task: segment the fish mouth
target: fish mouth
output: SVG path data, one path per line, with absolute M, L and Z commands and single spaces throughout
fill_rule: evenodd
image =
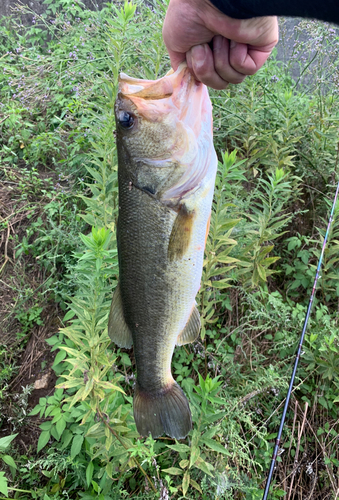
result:
M 189 122 L 190 127 L 201 118 L 199 111 L 205 101 L 209 101 L 207 89 L 202 83 L 197 81 L 191 73 L 187 66 L 186 62 L 183 62 L 174 73 L 172 69 L 163 77 L 157 80 L 146 80 L 133 78 L 121 72 L 119 79 L 119 88 L 118 93 L 120 98 L 126 98 L 131 101 L 137 108 L 139 114 L 151 120 L 156 118 L 154 113 L 161 114 L 167 111 L 167 113 L 175 111 L 177 118 L 181 121 Z M 162 103 L 156 102 L 152 105 L 151 101 L 163 101 Z
M 171 70 L 163 77 L 157 80 L 148 80 L 133 78 L 124 73 L 120 73 L 119 78 L 119 92 L 123 96 L 131 98 L 138 97 L 149 100 L 155 100 L 167 98 L 172 96 L 175 88 L 178 87 L 178 83 L 183 85 L 194 79 L 187 67 L 187 63 L 182 63 L 175 72 Z

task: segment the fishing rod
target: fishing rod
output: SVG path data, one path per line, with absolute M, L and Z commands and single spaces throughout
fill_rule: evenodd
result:
M 327 240 L 332 222 L 339 191 L 339 181 L 338 183 L 330 216 L 318 264 L 315 278 L 309 302 L 302 332 L 291 378 L 282 416 L 278 433 L 274 448 L 269 472 L 262 500 L 267 500 L 270 486 L 274 470 L 276 460 L 279 450 L 280 443 L 286 415 L 291 395 L 295 377 L 300 357 L 305 334 L 311 310 L 321 266 Z

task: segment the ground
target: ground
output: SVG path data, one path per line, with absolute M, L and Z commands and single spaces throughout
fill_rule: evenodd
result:
M 39 196 L 23 196 L 20 177 L 14 170 L 10 176 L 5 175 L 0 190 L 0 314 L 0 343 L 2 347 L 0 358 L 0 405 L 2 415 L 0 421 L 0 437 L 20 431 L 16 439 L 16 443 L 23 453 L 27 453 L 30 446 L 35 451 L 40 432 L 36 416 L 27 418 L 26 414 L 38 403 L 39 398 L 50 395 L 54 392 L 56 377 L 51 367 L 56 354 L 44 340 L 56 333 L 61 325 L 62 312 L 50 297 L 48 293 L 44 293 L 43 285 L 46 279 L 46 273 L 41 267 L 37 259 L 23 252 L 20 257 L 16 259 L 17 245 L 26 235 L 26 230 L 33 220 L 37 219 L 46 200 Z M 46 172 L 41 172 L 42 179 L 46 176 Z M 52 177 L 50 171 L 47 176 Z

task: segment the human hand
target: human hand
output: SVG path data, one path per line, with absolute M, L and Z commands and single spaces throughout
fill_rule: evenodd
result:
M 228 17 L 211 4 L 208 0 L 170 0 L 163 27 L 163 38 L 170 56 L 172 66 L 175 71 L 180 63 L 186 60 L 189 67 L 196 79 L 215 89 L 225 89 L 229 83 L 241 83 L 247 75 L 252 75 L 264 64 L 278 40 L 278 25 L 276 17 L 260 17 L 241 20 Z M 213 51 L 208 45 L 213 39 Z

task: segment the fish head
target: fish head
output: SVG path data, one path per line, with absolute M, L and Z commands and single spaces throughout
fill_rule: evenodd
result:
M 156 81 L 136 79 L 121 73 L 119 83 L 119 89 L 115 107 L 115 112 L 117 127 L 117 138 L 119 161 L 119 169 L 123 170 L 124 178 L 137 187 L 151 194 L 162 202 L 172 207 L 178 206 L 182 198 L 192 191 L 197 189 L 207 174 L 211 166 L 215 172 L 216 156 L 213 146 L 212 131 L 212 108 L 206 86 L 196 81 L 185 64 L 181 64 L 176 72 L 171 72 Z

